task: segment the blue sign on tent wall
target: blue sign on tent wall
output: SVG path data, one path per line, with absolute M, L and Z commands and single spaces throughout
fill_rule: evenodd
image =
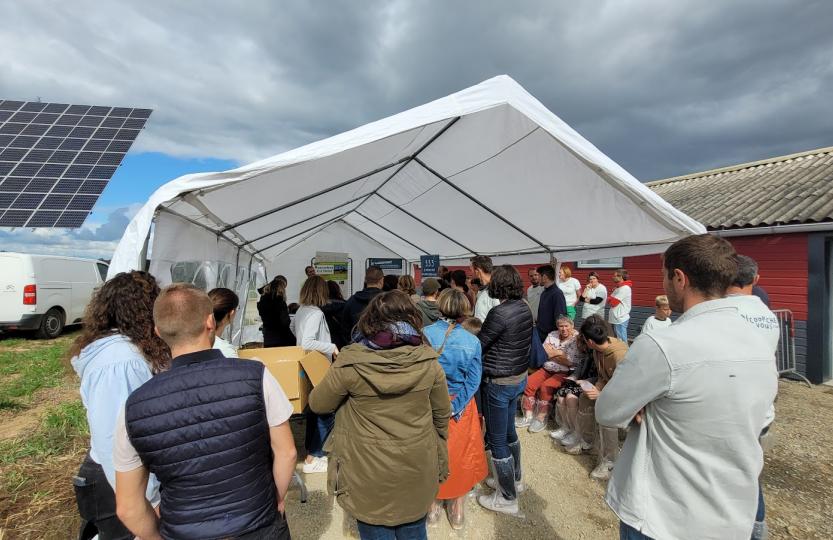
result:
M 440 259 L 439 255 L 420 255 L 420 263 L 421 275 L 423 278 L 432 277 L 439 277 L 438 275 L 440 263 Z

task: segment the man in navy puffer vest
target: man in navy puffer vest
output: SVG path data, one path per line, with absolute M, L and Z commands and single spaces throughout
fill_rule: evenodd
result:
M 161 538 L 194 539 L 233 538 L 237 539 L 290 538 L 283 512 L 285 497 L 296 462 L 296 450 L 288 422 L 293 409 L 275 379 L 260 362 L 225 358 L 219 350 L 212 349 L 215 325 L 211 300 L 203 291 L 187 284 L 176 284 L 162 290 L 154 306 L 154 320 L 157 334 L 169 345 L 173 359 L 171 369 L 152 378 L 130 395 L 116 423 L 113 457 L 116 474 L 117 515 L 133 533 L 145 540 Z M 154 473 L 162 485 L 159 518 L 144 497 L 149 472 Z

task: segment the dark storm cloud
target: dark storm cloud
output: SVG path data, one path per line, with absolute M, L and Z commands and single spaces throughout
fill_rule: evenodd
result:
M 156 110 L 137 147 L 180 155 L 221 157 L 249 161 L 325 137 L 445 95 L 501 73 L 509 74 L 553 111 L 640 179 L 646 180 L 833 144 L 833 5 L 829 2 L 705 2 L 660 0 L 636 2 L 250 2 L 233 4 L 228 2 L 19 2 L 8 5 L 0 32 L 0 96 L 152 107 Z

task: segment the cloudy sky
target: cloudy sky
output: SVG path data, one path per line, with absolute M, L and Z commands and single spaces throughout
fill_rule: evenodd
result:
M 0 98 L 153 108 L 155 112 L 82 231 L 0 231 L 0 247 L 108 257 L 129 218 L 157 186 L 183 173 L 229 168 L 332 135 L 443 96 L 499 74 L 509 74 L 560 117 L 642 181 L 826 146 L 833 144 L 833 1 L 711 1 L 675 0 L 569 2 L 563 1 L 373 1 L 351 2 L 83 1 L 65 2 L 0 0 Z

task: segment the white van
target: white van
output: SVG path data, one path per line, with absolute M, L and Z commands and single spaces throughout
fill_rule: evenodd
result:
M 95 289 L 105 281 L 108 265 L 97 260 L 45 255 L 34 255 L 10 252 L 0 252 L 0 332 L 11 330 L 36 330 L 40 338 L 53 338 L 59 336 L 65 325 L 81 323 L 84 311 Z

